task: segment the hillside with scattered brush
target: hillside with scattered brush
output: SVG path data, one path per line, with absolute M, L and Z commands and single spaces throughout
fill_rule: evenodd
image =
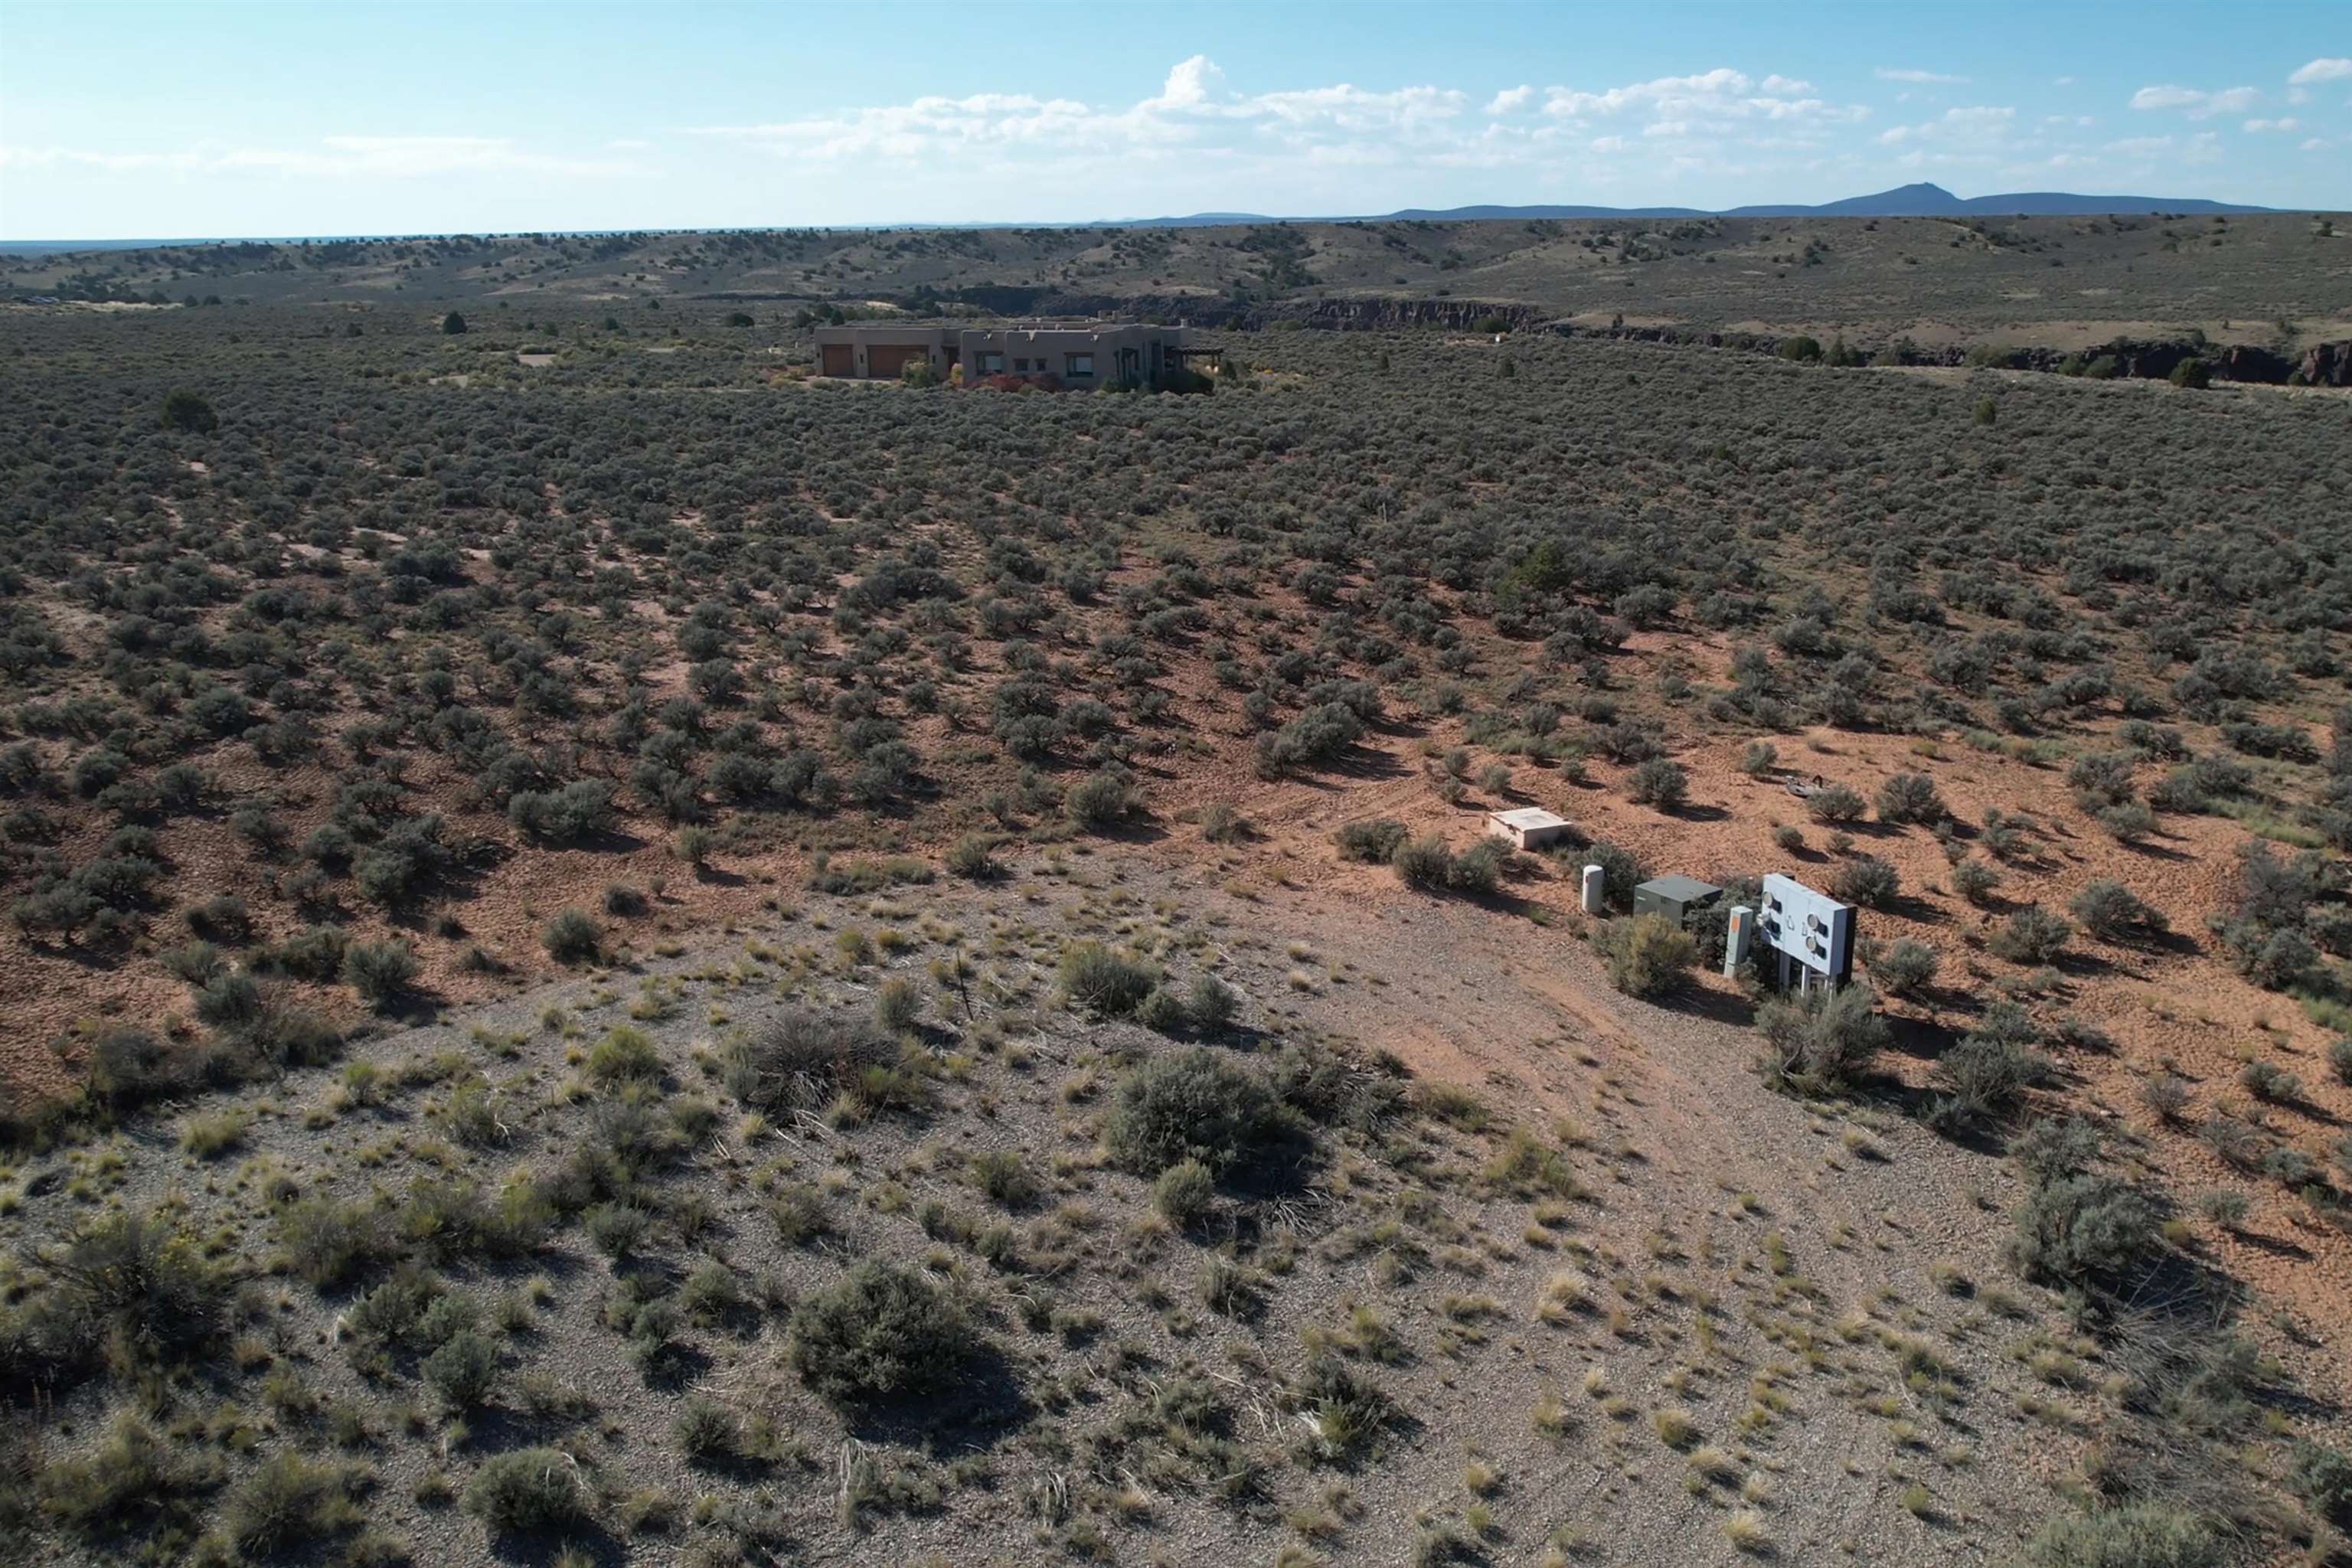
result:
M 2105 336 L 2188 331 L 2284 352 L 2352 337 L 2345 303 L 2352 266 L 2345 225 L 2323 215 L 2204 214 L 2084 216 L 1411 219 L 1147 227 L 730 231 L 583 236 L 449 236 L 287 244 L 252 242 L 0 257 L 0 295 L 166 305 L 332 303 L 409 308 L 499 301 L 519 310 L 641 307 L 656 300 L 934 313 L 1149 310 L 1215 325 L 1235 315 L 1296 316 L 1320 300 L 1458 300 L 1554 317 L 1780 331 L 1846 331 L 1874 344 L 1903 333 L 1927 343 L 1952 335 L 2077 348 Z
M 2352 1260 L 2352 752 L 2341 392 L 1808 360 L 1534 331 L 1216 332 L 1227 368 L 1200 396 L 845 384 L 819 376 L 800 310 L 656 289 L 592 302 L 555 289 L 428 302 L 403 289 L 357 301 L 0 310 L 16 420 L 0 452 L 0 1080 L 7 1107 L 0 1377 L 16 1413 L 0 1529 L 26 1561 L 1817 1562 L 2089 1564 L 2328 1562 L 2352 1517 L 2343 1282 Z M 1720 969 L 1723 910 L 1779 870 L 1862 910 L 1860 983 L 1813 1006 Z M 1730 890 L 1692 930 L 1632 915 L 1633 885 L 1674 870 Z M 1571 819 L 1571 847 L 1506 854 L 1485 814 L 1533 804 Z M 1606 913 L 1578 909 L 1585 865 L 1604 868 Z

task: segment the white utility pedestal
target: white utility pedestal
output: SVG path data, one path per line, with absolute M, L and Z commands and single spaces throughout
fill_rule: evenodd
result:
M 1727 944 L 1722 973 L 1727 976 L 1735 976 L 1740 965 L 1748 957 L 1754 931 L 1754 910 L 1748 906 L 1736 906 L 1731 910 L 1727 927 Z
M 1580 905 L 1583 913 L 1598 916 L 1604 912 L 1605 903 L 1604 890 L 1605 870 L 1601 865 L 1587 865 L 1582 870 Z

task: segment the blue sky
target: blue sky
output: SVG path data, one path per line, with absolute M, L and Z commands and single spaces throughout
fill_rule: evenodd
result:
M 1487 202 L 1694 205 L 1824 200 L 1927 179 L 1967 195 L 2029 188 L 2213 197 L 2317 211 L 2352 205 L 2352 5 L 1726 5 L 1360 4 L 1347 5 L 869 4 L 46 5 L 9 0 L 0 11 L 0 237 L 18 239 L 1089 219 L 1223 210 L 1331 215 Z

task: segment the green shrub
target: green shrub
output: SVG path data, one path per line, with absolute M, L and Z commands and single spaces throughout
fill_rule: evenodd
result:
M 1093 773 L 1071 788 L 1065 799 L 1065 807 L 1072 823 L 1081 828 L 1098 829 L 1122 819 L 1134 808 L 1134 798 L 1130 785 L 1123 776 L 1108 771 Z
M 625 1025 L 609 1031 L 591 1050 L 584 1068 L 589 1078 L 608 1087 L 624 1081 L 655 1081 L 662 1076 L 662 1060 L 653 1039 L 642 1030 Z
M 199 1020 L 215 1028 L 235 1028 L 250 1023 L 261 1014 L 265 1002 L 257 982 L 244 971 L 215 973 L 197 994 L 194 1007 Z
M 477 1471 L 463 1493 L 462 1507 L 493 1531 L 551 1533 L 578 1529 L 591 1522 L 593 1512 L 589 1491 L 582 1478 L 578 1462 L 566 1453 L 551 1447 L 530 1447 L 491 1456 Z
M 353 943 L 345 952 L 341 970 L 342 978 L 364 999 L 380 1008 L 404 997 L 420 972 L 421 965 L 408 942 L 396 939 L 383 942 Z
M 991 879 L 1000 874 L 1000 868 L 993 858 L 994 841 L 991 837 L 979 834 L 967 834 L 959 838 L 947 853 L 944 863 L 950 874 L 970 880 L 978 881 Z
M 1828 784 L 1809 796 L 1809 810 L 1815 819 L 1823 823 L 1842 825 L 1857 821 L 1867 812 L 1867 804 L 1860 794 L 1845 784 Z
M 1635 890 L 1650 875 L 1647 865 L 1632 851 L 1606 841 L 1593 843 L 1584 853 L 1580 863 L 1600 865 L 1603 871 L 1603 898 L 1608 907 L 1620 910 L 1629 910 L 1633 905 Z
M 1839 900 L 1871 909 L 1886 909 L 1899 900 L 1900 882 L 1898 874 L 1892 864 L 1878 857 L 1867 856 L 1843 861 L 1831 878 L 1831 892 Z
M 791 1315 L 792 1363 L 813 1390 L 837 1405 L 923 1394 L 950 1387 L 976 1349 L 975 1331 L 953 1299 L 917 1270 L 869 1258 L 830 1286 L 804 1297 Z
M 995 1202 L 1009 1207 L 1016 1207 L 1034 1200 L 1040 1189 L 1037 1181 L 1017 1151 L 982 1151 L 972 1155 L 967 1163 L 966 1172 L 973 1185 Z
M 742 1423 L 732 1409 L 697 1394 L 685 1400 L 671 1426 L 673 1441 L 688 1463 L 701 1467 L 723 1466 L 741 1457 L 744 1440 Z
M 818 1107 L 840 1090 L 859 1082 L 868 1070 L 887 1068 L 898 1060 L 898 1045 L 865 1016 L 850 1014 L 824 1015 L 793 1008 L 726 1047 L 721 1056 L 721 1079 L 728 1092 L 747 1105 L 764 1110 Z
M 1992 937 L 1988 945 L 1995 955 L 2015 963 L 2048 964 L 2063 952 L 2073 933 L 2073 928 L 2064 919 L 2033 905 L 2017 911 Z
M 601 954 L 603 932 L 593 919 L 583 911 L 567 908 L 548 921 L 542 931 L 542 943 L 549 955 L 560 963 L 570 964 L 594 962 Z
M 1200 1160 L 1186 1158 L 1164 1169 L 1153 1183 L 1152 1202 L 1158 1212 L 1179 1228 L 1189 1228 L 1199 1224 L 1213 1210 L 1215 1195 L 1214 1173 Z
M 1072 1004 L 1101 1016 L 1119 1016 L 1133 1012 L 1160 981 L 1157 967 L 1118 953 L 1097 940 L 1085 939 L 1065 945 L 1056 972 L 1062 991 Z
M 193 1157 L 203 1160 L 215 1160 L 240 1146 L 250 1123 L 249 1115 L 239 1109 L 227 1109 L 217 1111 L 194 1113 L 186 1118 L 182 1126 L 181 1148 Z
M 1243 1157 L 1275 1127 L 1275 1101 L 1261 1079 L 1221 1052 L 1202 1046 L 1153 1058 L 1123 1078 L 1105 1128 L 1105 1142 L 1122 1165 L 1153 1174 L 1189 1158 L 1218 1170 Z
M 2258 1059 L 2245 1063 L 2238 1077 L 2239 1083 L 2257 1099 L 2274 1104 L 2295 1104 L 2305 1098 L 2305 1087 L 2297 1075 L 2268 1060 Z
M 2162 912 L 2145 902 L 2119 881 L 2102 878 L 2086 885 L 2068 904 L 2069 911 L 2089 934 L 2105 941 L 2160 935 L 2169 928 Z
M 117 1417 L 105 1440 L 87 1457 L 60 1458 L 37 1474 L 41 1512 L 60 1530 L 92 1544 L 158 1536 L 190 1530 L 196 1520 L 201 1499 L 219 1485 L 219 1461 L 205 1453 L 186 1454 L 127 1412 Z
M 2352 1087 L 2352 1037 L 2342 1037 L 2331 1043 L 2327 1051 L 2327 1058 L 2331 1072 L 2338 1083 Z
M 1999 868 L 1981 860 L 1969 858 L 1962 860 L 1953 867 L 1951 876 L 1953 889 L 1972 905 L 1980 905 L 2002 879 Z
M 1944 1091 L 1928 1114 L 1932 1123 L 1948 1131 L 1974 1127 L 2011 1115 L 2019 1106 L 2027 1089 L 2047 1084 L 2056 1073 L 2051 1059 L 2024 1042 L 1994 1035 L 1972 1033 L 1945 1052 L 1936 1064 L 1935 1079 Z
M 1345 825 L 1333 837 L 1343 859 L 1376 864 L 1390 862 L 1409 835 L 1402 824 L 1392 819 L 1380 818 Z
M 2042 1522 L 2027 1542 L 2022 1555 L 2026 1568 L 2217 1568 L 2229 1558 L 2210 1525 L 2193 1514 L 2156 1502 L 2135 1502 L 2091 1513 L 2061 1515 Z
M 247 1561 L 268 1561 L 361 1527 L 367 1520 L 357 1496 L 368 1478 L 365 1469 L 313 1459 L 284 1447 L 231 1489 L 221 1505 L 221 1529 Z
M 189 434 L 209 434 L 217 428 L 219 422 L 216 413 L 205 399 L 188 388 L 175 388 L 165 396 L 162 410 L 162 422 L 166 428 Z
M 1173 1034 L 1186 1026 L 1188 1016 L 1183 1000 L 1171 986 L 1164 984 L 1154 987 L 1135 1008 L 1133 1017 L 1138 1024 L 1160 1033 Z
M 923 1004 L 922 993 L 913 981 L 904 976 L 896 976 L 885 982 L 877 994 L 875 1001 L 875 1020 L 877 1027 L 892 1036 L 902 1035 L 913 1029 L 919 1020 Z
M 2018 1210 L 2010 1248 L 2012 1261 L 2030 1277 L 2073 1284 L 2093 1277 L 2118 1275 L 2153 1250 L 2158 1241 L 2159 1223 L 2156 1209 L 2143 1194 L 2124 1182 L 2105 1175 L 2083 1174 L 2036 1185 Z
M 421 1371 L 425 1380 L 451 1406 L 467 1410 L 488 1404 L 496 1393 L 502 1373 L 498 1345 L 478 1330 L 465 1329 L 452 1334 L 423 1362 Z
M 593 1245 L 608 1257 L 618 1258 L 625 1258 L 636 1249 L 652 1227 L 652 1216 L 646 1211 L 626 1203 L 608 1203 L 589 1209 L 583 1217 L 584 1227 Z
M 1196 975 L 1187 988 L 1183 1005 L 1188 1025 L 1202 1036 L 1213 1037 L 1227 1031 L 1239 1011 L 1239 994 L 1216 977 L 1206 973 Z M 2352 1070 L 2352 1056 L 2347 1056 L 2347 1070 Z
M 1409 887 L 1424 889 L 1442 889 L 1448 885 L 1453 865 L 1453 857 L 1442 837 L 1432 835 L 1401 842 L 1391 854 L 1390 864 L 1401 879 Z
M 1646 999 L 1676 993 L 1686 984 L 1698 958 L 1696 940 L 1671 919 L 1654 912 L 1608 922 L 1596 931 L 1593 942 L 1603 956 L 1610 984 L 1623 994 Z
M 1886 995 L 1906 997 L 1916 994 L 1931 984 L 1939 966 L 1939 959 L 1934 948 L 1908 938 L 1898 941 L 1868 965 L 1874 984 Z
M 277 1243 L 295 1272 L 314 1286 L 324 1289 L 341 1286 L 395 1255 L 398 1250 L 383 1211 L 373 1205 L 320 1196 L 298 1200 L 278 1210 L 274 1226 Z
M 786 1246 L 797 1246 L 829 1233 L 833 1227 L 824 1191 L 810 1183 L 793 1183 L 780 1188 L 769 1202 L 768 1212 L 781 1239 Z
M 1634 766 L 1628 782 L 1629 798 L 1637 804 L 1648 805 L 1663 812 L 1671 813 L 1679 809 L 1686 801 L 1688 793 L 1688 773 L 1681 765 L 1663 758 L 1650 758 Z
M 2325 1445 L 2305 1441 L 2295 1444 L 2285 1478 L 2288 1489 L 2309 1506 L 2315 1514 L 2340 1526 L 2352 1526 L 2352 1457 Z
M 1328 1351 L 1314 1355 L 1301 1373 L 1294 1395 L 1308 1418 L 1314 1457 L 1328 1462 L 1346 1462 L 1373 1446 L 1399 1414 L 1397 1406 L 1370 1374 Z
M 168 1364 L 217 1352 L 228 1315 L 231 1284 L 228 1275 L 206 1258 L 197 1243 L 160 1215 L 133 1211 L 86 1221 L 61 1247 L 46 1253 L 42 1260 L 50 1283 L 35 1303 L 42 1351 L 58 1373 L 71 1373 L 84 1359 L 100 1352 L 118 1373 L 155 1363 Z
M 1240 842 L 1252 837 L 1254 830 L 1249 821 L 1236 807 L 1226 802 L 1213 802 L 1202 809 L 1200 817 L 1200 829 L 1204 841 L 1221 845 Z
M 1885 1047 L 1889 1031 L 1876 1012 L 1876 997 L 1867 986 L 1849 983 L 1832 994 L 1821 991 L 1773 998 L 1758 1010 L 1755 1025 L 1765 1040 L 1759 1065 L 1768 1082 L 1778 1088 L 1811 1093 L 1839 1091 L 1853 1083 Z

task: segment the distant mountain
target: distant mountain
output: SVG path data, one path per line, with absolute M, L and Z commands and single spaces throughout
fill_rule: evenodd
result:
M 1642 219 L 1711 216 L 1756 217 L 1841 216 L 1866 217 L 2193 214 L 2252 214 L 2278 210 L 2199 198 L 2087 195 L 2053 192 L 2008 193 L 1963 199 L 1936 184 L 1925 182 L 1819 205 L 1780 204 L 1750 205 L 1719 212 L 1680 206 L 1614 207 L 1591 205 L 1472 205 L 1445 209 L 1415 208 L 1354 218 L 1280 219 L 1246 214 L 1201 214 L 1189 216 L 1128 220 L 1111 226 L 1185 226 L 1285 221 L 1444 221 L 1637 218 Z
M 1918 183 L 1875 194 L 1815 205 L 1743 205 L 1722 216 L 2052 216 L 2252 213 L 2276 210 L 2199 198 L 2165 198 L 2133 195 L 2099 195 L 2051 192 L 2008 193 L 1962 199 L 1933 183 Z

